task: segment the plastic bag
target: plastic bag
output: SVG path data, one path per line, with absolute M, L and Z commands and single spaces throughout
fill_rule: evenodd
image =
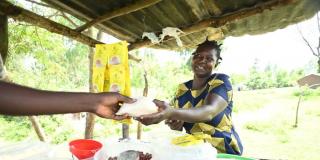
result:
M 92 81 L 95 92 L 118 92 L 122 94 L 127 96 L 131 96 L 130 76 L 128 60 L 128 53 L 127 42 L 123 41 L 122 42 L 111 44 L 96 44 L 96 52 L 94 56 L 93 70 L 92 77 Z M 119 122 L 131 125 L 131 119 L 126 119 Z
M 152 99 L 150 98 L 144 97 L 140 97 L 142 98 L 137 98 L 137 100 L 135 103 L 129 104 L 123 104 L 119 110 L 116 114 L 116 115 L 120 115 L 127 114 L 130 116 L 134 117 L 138 117 L 142 115 L 150 114 L 158 112 L 158 107 L 154 104 Z
M 129 96 L 131 95 L 130 88 L 130 80 L 128 60 L 128 54 L 127 43 L 124 41 L 112 44 L 96 44 L 96 54 L 94 55 L 93 72 L 93 82 L 96 92 L 101 92 L 105 91 L 118 92 L 125 95 Z

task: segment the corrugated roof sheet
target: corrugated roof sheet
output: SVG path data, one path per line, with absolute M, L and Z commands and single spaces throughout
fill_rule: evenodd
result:
M 110 19 L 99 24 L 99 28 L 104 30 L 107 33 L 114 36 L 119 39 L 128 41 L 130 44 L 141 40 L 142 32 L 151 32 L 160 33 L 164 27 L 173 27 L 184 28 L 196 24 L 202 20 L 213 18 L 219 18 L 249 8 L 253 8 L 259 4 L 271 2 L 275 0 L 162 0 L 162 1 L 146 8 L 124 15 Z M 294 2 L 287 5 L 274 8 L 271 10 L 262 10 L 258 13 L 248 17 L 237 20 L 226 21 L 226 25 L 204 29 L 185 36 L 181 37 L 184 47 L 193 47 L 205 40 L 206 37 L 209 36 L 214 39 L 218 39 L 222 37 L 231 36 L 241 36 L 247 34 L 260 34 L 273 31 L 280 28 L 283 28 L 289 25 L 312 17 L 320 8 L 320 0 L 293 0 Z M 42 0 L 48 3 L 63 10 L 68 13 L 82 20 L 87 21 L 91 20 L 106 13 L 137 2 L 137 0 L 57 0 L 53 1 L 49 0 Z M 157 45 L 151 46 L 156 48 L 175 49 L 179 49 L 175 40 L 176 39 L 172 39 Z

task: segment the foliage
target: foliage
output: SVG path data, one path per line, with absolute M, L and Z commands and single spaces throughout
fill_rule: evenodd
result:
M 3 140 L 14 141 L 19 141 L 24 139 L 30 135 L 28 134 L 32 131 L 31 127 L 32 127 L 30 122 L 28 121 L 26 117 L 20 117 L 4 116 L 0 116 L 0 132 L 1 138 L 5 139 Z
M 146 49 L 139 52 L 134 53 L 139 57 L 143 57 L 143 61 L 140 65 L 134 62 L 131 62 L 131 70 L 132 78 L 131 76 L 132 81 L 131 82 L 133 87 L 140 90 L 142 96 L 142 90 L 144 87 L 144 68 L 147 72 L 148 82 L 150 92 L 149 95 L 165 100 L 171 100 L 177 88 L 178 84 L 188 80 L 192 78 L 192 73 L 189 66 L 187 65 L 188 61 L 187 55 L 181 62 L 173 63 L 170 61 L 166 62 L 163 64 L 155 63 L 157 62 L 156 57 L 152 54 L 150 49 Z
M 15 83 L 19 83 L 25 85 L 42 89 L 57 90 L 79 90 L 88 87 L 88 61 L 87 56 L 88 52 L 88 47 L 78 43 L 69 40 L 41 29 L 31 26 L 24 26 L 14 22 L 9 25 L 10 31 L 10 40 L 9 56 L 6 65 L 9 72 L 9 76 Z
M 31 123 L 28 119 L 27 117 L 2 116 L 0 116 L 0 134 L 2 139 L 9 141 L 20 141 L 26 138 L 36 139 L 37 138 L 36 134 L 33 130 Z M 75 134 L 75 132 L 68 122 L 66 122 L 64 117 L 57 115 L 53 116 L 39 116 L 39 122 L 44 131 L 44 132 L 51 143 L 55 143 L 55 144 L 64 142 L 73 134 Z
M 305 99 L 315 97 L 320 96 L 320 87 L 316 89 L 312 89 L 308 87 L 304 86 L 300 88 L 297 88 L 293 93 L 293 95 L 298 97 L 302 94 Z
M 304 73 L 301 69 L 288 72 L 288 71 L 277 68 L 277 66 L 272 66 L 268 65 L 263 71 L 259 71 L 254 65 L 250 70 L 249 78 L 245 81 L 245 85 L 250 89 L 260 89 L 273 88 L 290 87 L 294 86 L 299 78 L 303 77 Z
M 89 72 L 88 67 L 89 63 L 88 58 L 89 48 L 85 45 L 76 42 L 59 35 L 54 34 L 34 26 L 24 23 L 9 20 L 9 55 L 5 64 L 8 72 L 10 80 L 16 83 L 40 89 L 48 90 L 71 91 L 88 91 L 88 78 Z M 28 137 L 33 138 L 37 138 L 28 119 L 25 117 L 18 117 L 0 116 L 0 126 L 1 138 L 9 140 L 18 141 Z M 38 118 L 45 132 L 52 143 L 61 143 L 67 140 L 70 136 L 74 134 L 74 130 L 69 125 L 63 116 L 58 115 L 56 116 L 41 116 Z M 31 6 L 31 9 L 41 14 L 45 13 L 53 19 L 67 25 L 68 22 L 60 16 L 56 15 L 54 11 L 50 9 L 45 9 L 37 7 Z M 15 3 L 19 5 L 16 1 Z

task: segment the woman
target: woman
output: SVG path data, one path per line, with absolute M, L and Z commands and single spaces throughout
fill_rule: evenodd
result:
M 154 114 L 141 116 L 138 120 L 147 125 L 161 122 L 162 120 L 166 120 L 166 124 L 172 129 L 181 131 L 183 127 L 189 134 L 200 132 L 211 135 L 211 139 L 207 140 L 221 153 L 224 153 L 241 155 L 243 151 L 243 148 L 239 137 L 232 123 L 231 116 L 233 104 L 232 103 L 232 87 L 228 76 L 224 74 L 212 73 L 213 69 L 217 67 L 221 59 L 220 54 L 221 50 L 219 45 L 214 41 L 206 41 L 198 46 L 192 58 L 192 69 L 194 73 L 194 79 L 179 85 L 179 88 L 172 104 L 173 107 L 162 101 L 156 100 L 154 101 L 159 108 L 159 112 Z

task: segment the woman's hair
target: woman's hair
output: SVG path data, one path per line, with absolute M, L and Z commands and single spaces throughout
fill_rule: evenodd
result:
M 221 51 L 221 44 L 218 44 L 217 41 L 209 41 L 207 38 L 204 42 L 198 45 L 195 53 L 192 54 L 195 54 L 199 48 L 204 48 L 215 49 L 217 51 L 216 54 L 217 59 L 216 63 L 216 66 L 215 67 L 219 64 L 222 59 L 220 55 Z

